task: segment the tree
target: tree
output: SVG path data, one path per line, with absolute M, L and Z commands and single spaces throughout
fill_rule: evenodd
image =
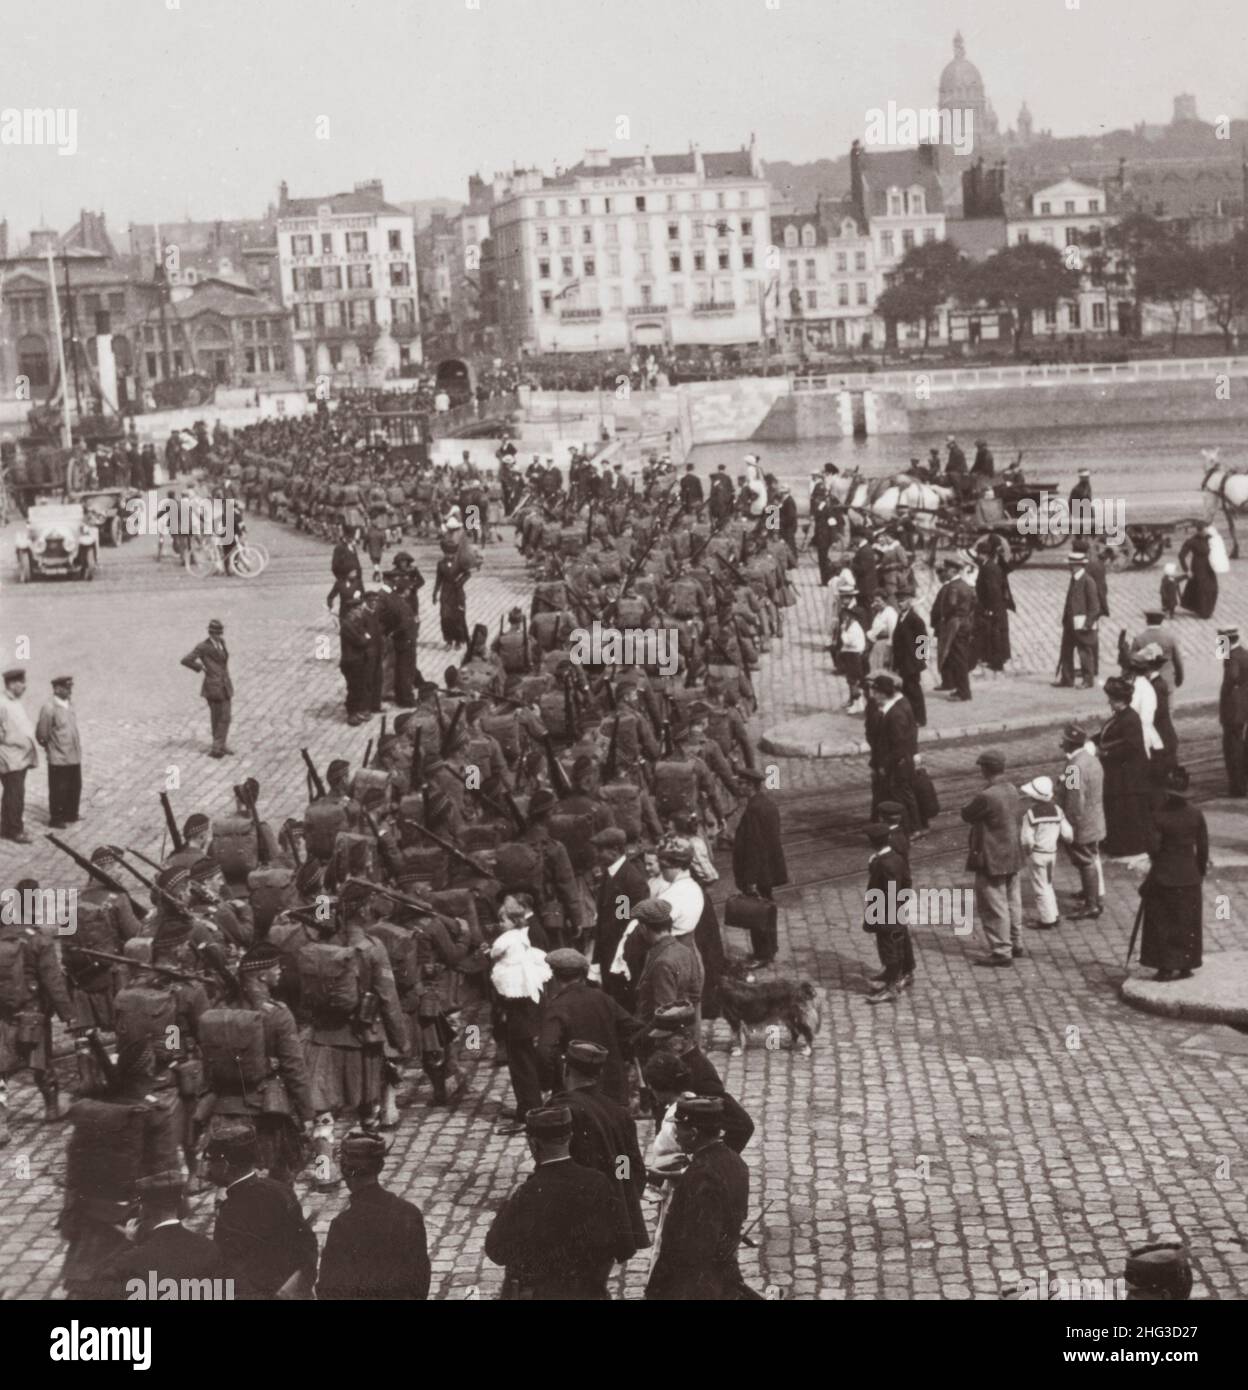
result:
M 1237 316 L 1248 304 L 1248 233 L 1241 229 L 1232 241 L 1221 243 L 1202 249 L 1195 258 L 1194 275 L 1196 285 L 1210 306 L 1214 318 L 1223 334 L 1226 352 L 1231 353 L 1233 342 L 1232 326 Z
M 924 323 L 924 349 L 929 345 L 931 318 L 941 304 L 954 297 L 966 273 L 967 260 L 950 241 L 931 241 L 910 248 L 889 277 L 889 284 L 877 300 L 876 313 L 888 323 Z
M 1055 308 L 1059 300 L 1071 298 L 1077 293 L 1080 281 L 1079 272 L 1067 268 L 1059 251 L 1047 243 L 1024 242 L 1014 246 L 1003 248 L 972 268 L 962 288 L 963 299 L 969 303 L 1006 308 L 1011 312 L 1015 355 L 1021 355 L 1022 340 L 1036 310 Z
M 1135 309 L 1134 331 L 1137 337 L 1142 331 L 1142 304 L 1149 300 L 1165 302 L 1173 315 L 1172 351 L 1176 348 L 1183 307 L 1196 287 L 1194 276 L 1196 254 L 1180 227 L 1145 213 L 1132 212 L 1105 230 L 1105 247 L 1116 268 L 1117 281 L 1130 287 Z

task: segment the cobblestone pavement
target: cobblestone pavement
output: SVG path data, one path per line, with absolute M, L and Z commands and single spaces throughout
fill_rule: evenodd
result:
M 1098 922 L 1027 935 L 1031 955 L 1007 972 L 970 969 L 975 942 L 934 927 L 916 932 L 918 982 L 895 1007 L 867 1008 L 865 974 L 876 966 L 870 938 L 860 930 L 864 851 L 852 840 L 865 806 L 860 762 L 776 760 L 794 880 L 813 883 L 783 896 L 781 969 L 815 980 L 825 991 L 823 1026 L 810 1061 L 759 1045 L 733 1059 L 720 1023 L 710 1057 L 759 1126 L 748 1150 L 757 1250 L 743 1251 L 743 1269 L 753 1285 L 793 1298 L 991 1299 L 1016 1279 L 1116 1277 L 1131 1243 L 1180 1232 L 1192 1246 L 1199 1297 L 1248 1296 L 1244 1142 L 1248 1039 L 1229 1028 L 1204 1028 L 1133 1012 L 1117 995 L 1139 877 L 1113 865 L 1108 870 L 1109 910 Z M 254 531 L 275 553 L 272 568 L 256 582 L 196 581 L 153 563 L 146 540 L 105 556 L 96 585 L 42 585 L 0 594 L 0 650 L 7 662 L 15 635 L 29 635 L 32 706 L 61 667 L 74 672 L 87 754 L 88 811 L 75 841 L 85 848 L 105 838 L 160 851 L 156 795 L 170 766 L 181 775 L 172 799 L 180 814 L 225 806 L 231 781 L 254 772 L 270 819 L 301 810 L 303 784 L 296 749 L 305 743 L 320 763 L 346 751 L 358 759 L 370 729 L 342 725 L 335 641 L 324 611 L 329 551 L 321 543 L 261 524 Z M 523 1139 L 496 1136 L 491 1120 L 510 1099 L 505 1070 L 492 1067 L 488 1048 L 468 1054 L 471 1092 L 455 1111 L 409 1109 L 396 1136 L 386 1181 L 424 1209 L 434 1260 L 434 1298 L 494 1297 L 502 1276 L 482 1255 L 491 1213 L 529 1166 Z M 54 1229 L 64 1171 L 64 1131 L 39 1125 L 28 1080 L 15 1082 L 14 1142 L 0 1156 L 0 1298 L 56 1297 L 61 1245 Z M 233 761 L 206 759 L 207 725 L 194 678 L 176 664 L 214 614 L 225 621 L 237 688 Z M 800 622 L 785 653 L 766 659 L 758 683 L 764 701 L 819 701 L 831 683 Z M 1206 882 L 1206 971 L 1222 949 L 1248 947 L 1243 881 L 1230 869 Z M 525 587 L 510 545 L 489 550 L 486 574 L 470 581 L 469 617 L 492 624 Z M 969 746 L 948 745 L 930 758 L 952 824 L 966 782 Z M 1028 573 L 1020 580 L 1024 661 L 1047 662 L 1047 629 Z M 1209 718 L 1184 717 L 1179 732 L 1205 759 L 1209 791 L 1219 791 Z M 54 854 L 41 840 L 26 859 L 0 852 L 5 883 L 30 866 L 50 883 Z M 1000 740 L 1015 766 L 1052 756 L 1052 733 Z M 344 1199 L 299 1190 L 321 1236 Z M 932 887 L 962 882 L 960 850 L 932 856 Z M 648 1262 L 639 1255 L 616 1277 L 616 1294 L 640 1296 Z M 46 819 L 42 770 L 32 778 L 30 830 L 38 835 Z M 421 665 L 431 676 L 441 667 L 440 643 L 422 642 Z M 195 1220 L 210 1223 L 213 1197 L 202 1196 Z M 1035 570 L 1041 586 L 1061 580 Z

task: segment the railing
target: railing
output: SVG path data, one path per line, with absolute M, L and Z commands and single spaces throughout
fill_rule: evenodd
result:
M 658 315 L 665 315 L 668 311 L 668 305 L 645 304 L 639 305 L 627 306 L 627 316 L 632 317 Z
M 602 318 L 602 310 L 598 308 L 578 308 L 574 309 L 560 309 L 560 320 L 594 320 Z
M 1144 360 L 1122 363 L 1055 363 L 1042 365 L 876 372 L 836 373 L 812 376 L 795 376 L 792 380 L 793 393 L 836 392 L 845 389 L 912 389 L 920 383 L 930 391 L 1015 386 L 1044 386 L 1072 382 L 1133 381 L 1204 379 L 1217 374 L 1248 376 L 1248 357 L 1209 358 Z
M 718 301 L 712 302 L 695 303 L 692 307 L 693 314 L 698 316 L 725 314 L 730 314 L 736 311 L 735 301 Z

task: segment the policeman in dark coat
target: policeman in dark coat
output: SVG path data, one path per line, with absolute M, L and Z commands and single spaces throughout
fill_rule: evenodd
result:
M 371 646 L 372 640 L 371 625 L 364 614 L 362 594 L 356 589 L 342 599 L 346 614 L 340 618 L 340 667 L 346 683 L 346 708 L 349 724 L 356 725 L 367 722 L 371 713 L 370 673 L 372 666 Z
M 535 1171 L 511 1194 L 497 1214 L 485 1239 L 485 1253 L 492 1262 L 506 1267 L 507 1274 L 502 1297 L 536 1301 L 600 1301 L 609 1299 L 606 1283 L 612 1264 L 632 1255 L 632 1236 L 621 1228 L 617 1198 L 607 1177 L 571 1160 L 570 1150 L 573 1128 L 571 1112 L 566 1105 L 530 1109 L 525 1120 L 530 1151 L 536 1163 Z
M 1226 652 L 1219 698 L 1219 718 L 1222 731 L 1224 765 L 1227 773 L 1229 795 L 1233 797 L 1248 797 L 1248 652 L 1241 646 L 1239 631 L 1233 626 L 1218 629 L 1219 646 Z
M 746 1163 L 722 1141 L 723 1103 L 718 1098 L 694 1097 L 678 1100 L 675 1121 L 677 1141 L 690 1157 L 689 1165 L 676 1180 L 676 1188 L 660 1232 L 660 1249 L 646 1288 L 647 1301 L 731 1301 L 741 1299 L 743 1283 L 736 1258 L 749 1202 L 749 1172 Z
M 834 525 L 833 502 L 822 475 L 813 474 L 809 505 L 809 514 L 813 530 L 813 539 L 818 561 L 821 586 L 826 586 L 836 572 L 830 560 L 830 551 L 834 538 Z
M 746 767 L 737 773 L 742 794 L 748 797 L 734 836 L 733 847 L 733 869 L 734 881 L 739 892 L 756 895 L 770 901 L 773 889 L 789 882 L 781 838 L 779 809 L 765 789 L 765 774 Z M 774 916 L 769 924 L 751 929 L 751 948 L 754 959 L 761 965 L 768 964 L 778 951 Z
M 876 775 L 880 798 L 898 801 L 903 806 L 904 828 L 908 833 L 919 828 L 919 817 L 914 787 L 915 775 L 914 759 L 917 751 L 917 725 L 910 704 L 901 693 L 897 678 L 891 672 L 879 672 L 867 681 L 873 703 L 879 712 L 874 724 L 872 738 L 872 768 Z
M 989 480 L 993 479 L 995 472 L 995 460 L 984 439 L 979 439 L 974 442 L 976 451 L 970 474 Z
M 416 1206 L 380 1186 L 379 1177 L 385 1162 L 386 1144 L 379 1135 L 356 1132 L 347 1135 L 339 1148 L 339 1167 L 351 1197 L 346 1208 L 332 1219 L 321 1258 L 317 1292 L 318 1300 L 395 1301 L 422 1301 L 427 1300 L 432 1272 L 422 1214 Z
M 891 843 L 891 826 L 881 821 L 868 825 L 865 832 L 872 849 L 869 862 L 863 929 L 874 935 L 882 970 L 871 978 L 877 986 L 867 1000 L 872 1005 L 895 1002 L 902 991 L 913 983 L 915 960 L 909 929 L 909 914 L 904 903 L 898 901 L 898 894 L 912 886 L 908 862 Z
M 600 1078 L 604 1093 L 620 1103 L 628 1103 L 628 1090 L 623 1047 L 638 1029 L 638 1022 L 615 1000 L 587 979 L 589 963 L 585 956 L 572 948 L 559 949 L 546 955 L 554 978 L 543 1000 L 537 1046 L 538 1066 L 544 1089 L 552 1091 L 561 1089 L 564 1059 L 572 1039 L 581 1039 L 602 1047 L 605 1055 Z
M 684 1001 L 658 1009 L 647 1031 L 645 1042 L 654 1049 L 646 1064 L 644 1075 L 656 1099 L 655 1123 L 661 1123 L 665 1106 L 659 1104 L 658 1088 L 651 1077 L 651 1064 L 665 1055 L 680 1064 L 682 1082 L 679 1091 L 689 1091 L 702 1096 L 716 1096 L 724 1101 L 724 1141 L 738 1153 L 744 1149 L 754 1131 L 754 1123 L 746 1111 L 728 1094 L 715 1067 L 701 1050 L 696 1041 L 696 1015 L 692 1004 Z
M 646 1248 L 650 1242 L 640 1200 L 647 1180 L 635 1123 L 626 1106 L 606 1093 L 601 1082 L 608 1059 L 608 1050 L 588 1040 L 573 1038 L 566 1050 L 563 1089 L 552 1095 L 551 1105 L 566 1105 L 571 1110 L 573 1126 L 570 1154 L 573 1161 L 598 1171 L 609 1179 L 636 1249 Z
M 217 1211 L 213 1238 L 234 1275 L 244 1280 L 259 1299 L 309 1295 L 316 1279 L 317 1242 L 291 1186 L 258 1173 L 255 1129 L 248 1123 L 229 1119 L 210 1137 L 205 1149 L 210 1179 L 225 1190 L 225 1200 Z
M 921 673 L 927 668 L 928 632 L 927 624 L 915 608 L 913 591 L 903 589 L 898 592 L 897 601 L 899 616 L 894 629 L 892 642 L 894 671 L 901 681 L 901 691 L 910 704 L 917 726 L 926 726 L 926 708 Z
M 703 486 L 701 480 L 696 473 L 694 463 L 690 462 L 686 466 L 686 471 L 679 484 L 681 503 L 684 510 L 690 512 L 696 511 L 702 504 L 704 499 Z

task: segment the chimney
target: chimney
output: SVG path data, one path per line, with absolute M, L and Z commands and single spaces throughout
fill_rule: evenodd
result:
M 973 165 L 963 171 L 961 180 L 962 184 L 962 194 L 963 216 L 969 220 L 984 215 L 984 177 L 983 160 L 982 155 Z
M 289 200 L 288 187 L 287 181 L 283 179 L 279 185 L 279 212 L 285 208 Z
M 851 145 L 850 158 L 851 199 L 853 203 L 855 214 L 861 226 L 867 226 L 867 210 L 864 203 L 864 157 L 861 142 L 855 139 Z
M 699 178 L 705 178 L 705 168 L 702 153 L 699 145 L 695 144 L 692 147 L 695 163 L 695 171 Z
M 939 147 L 934 143 L 925 142 L 919 144 L 917 152 L 921 166 L 934 172 L 939 172 Z
M 654 163 L 651 151 L 650 146 L 646 145 L 644 149 L 643 164 L 646 173 L 654 173 Z
M 375 194 L 378 199 L 384 199 L 383 182 L 380 178 L 372 178 L 358 181 L 354 185 L 355 193 Z

